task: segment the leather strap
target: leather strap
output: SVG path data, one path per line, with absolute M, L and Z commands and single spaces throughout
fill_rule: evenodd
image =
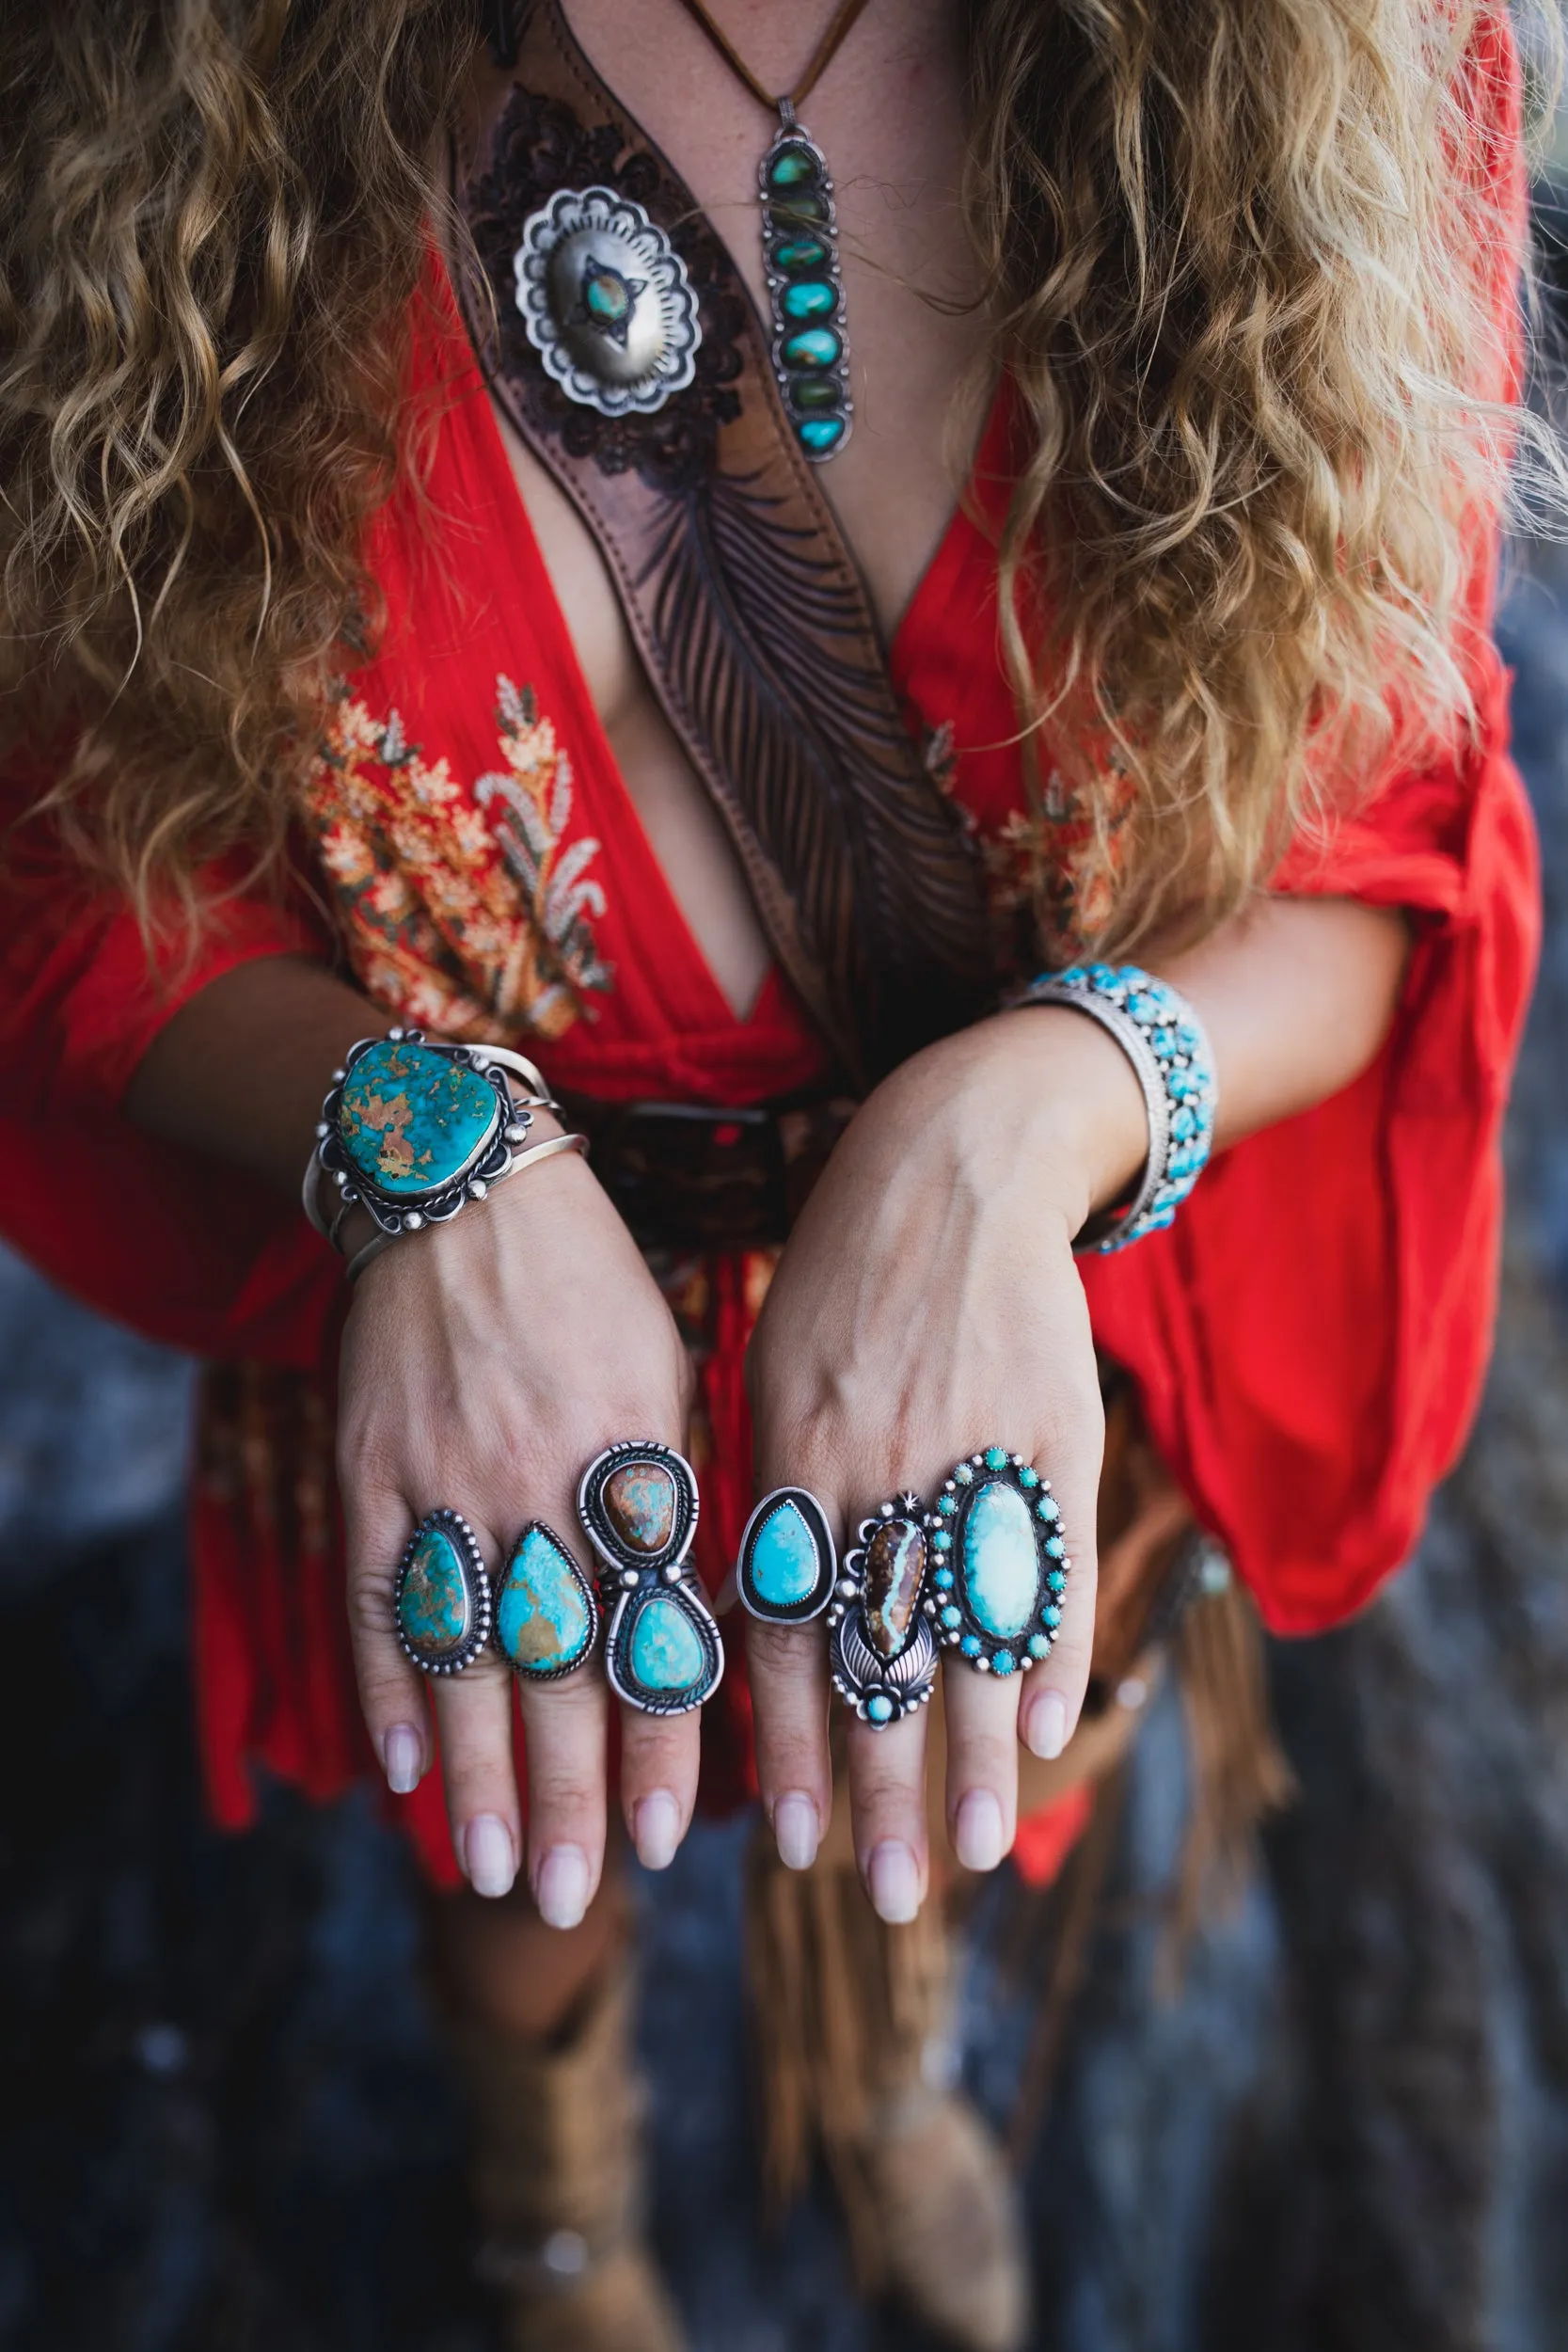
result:
M 973 1020 L 993 1000 L 994 980 L 980 879 L 958 813 L 928 771 L 899 709 L 866 588 L 781 408 L 763 330 L 744 282 L 690 194 L 581 55 L 554 0 L 538 0 L 520 30 L 513 87 L 483 168 L 459 176 L 459 192 L 493 295 L 493 310 L 464 294 L 468 328 L 494 395 L 525 442 L 572 498 L 601 548 L 655 691 L 729 830 L 774 954 L 853 1086 L 860 1090 L 923 1044 Z M 561 188 L 606 185 L 643 205 L 682 258 L 698 298 L 702 334 L 695 382 L 654 413 L 610 418 L 573 401 L 546 373 L 515 310 L 514 259 L 525 220 Z

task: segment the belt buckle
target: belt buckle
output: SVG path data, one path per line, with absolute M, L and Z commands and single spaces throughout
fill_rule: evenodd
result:
M 767 1107 L 731 1108 L 643 1100 L 624 1106 L 609 1186 L 636 1238 L 644 1243 L 713 1248 L 755 1248 L 782 1241 L 787 1229 L 784 1153 L 777 1119 Z

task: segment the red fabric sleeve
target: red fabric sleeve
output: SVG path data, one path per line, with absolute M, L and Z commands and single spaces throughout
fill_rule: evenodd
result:
M 90 891 L 30 822 L 14 830 L 0 882 L 0 1232 L 55 1279 L 91 1305 L 157 1339 L 198 1353 L 307 1364 L 316 1360 L 336 1282 L 336 1263 L 295 1206 L 237 1170 L 145 1135 L 125 1117 L 122 1099 L 141 1057 L 165 1023 L 198 991 L 241 963 L 266 956 L 324 951 L 307 922 L 261 895 L 234 891 L 215 873 L 216 913 L 195 958 L 149 959 L 135 918 L 108 894 Z M 12 816 L 25 803 L 27 787 L 17 781 L 8 793 Z

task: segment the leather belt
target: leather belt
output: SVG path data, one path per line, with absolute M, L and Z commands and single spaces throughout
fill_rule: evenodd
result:
M 641 1248 L 677 1251 L 758 1248 L 783 1244 L 856 1105 L 849 1098 L 790 1097 L 755 1106 L 723 1107 L 644 1100 L 618 1104 L 562 1090 L 561 1098 L 568 1123 L 588 1136 L 593 1168 Z

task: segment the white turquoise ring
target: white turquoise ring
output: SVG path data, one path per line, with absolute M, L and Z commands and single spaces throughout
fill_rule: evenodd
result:
M 599 1587 L 610 1616 L 605 1650 L 607 1677 L 617 1695 L 638 1710 L 659 1715 L 681 1714 L 703 1705 L 718 1686 L 724 1666 L 721 1635 L 687 1560 L 698 1516 L 698 1489 L 692 1468 L 673 1449 L 652 1440 L 628 1440 L 609 1447 L 589 1464 L 578 1485 L 578 1516 L 603 1565 Z
M 814 1620 L 829 1606 L 837 1574 L 836 1549 L 823 1506 L 808 1489 L 786 1486 L 765 1496 L 751 1515 L 743 1534 L 736 1568 L 737 1590 L 744 1608 L 759 1621 L 779 1625 L 797 1625 Z
M 930 1700 L 938 1660 L 933 1632 L 922 1604 L 931 1553 L 919 1497 L 907 1493 L 885 1502 L 859 1526 L 857 1545 L 847 1553 L 828 1613 L 831 1677 L 841 1698 L 872 1728 L 884 1728 Z
M 471 1525 L 459 1513 L 438 1508 L 421 1519 L 404 1550 L 397 1575 L 393 1603 L 394 1627 L 404 1653 L 419 1670 L 435 1677 L 460 1675 L 483 1649 L 491 1631 L 493 1596 Z
M 1059 1631 L 1070 1563 L 1059 1509 L 1049 1484 L 1023 1456 L 994 1444 L 958 1463 L 924 1520 L 932 1560 L 922 1605 L 937 1640 L 976 1670 L 1005 1678 L 1048 1659 Z

